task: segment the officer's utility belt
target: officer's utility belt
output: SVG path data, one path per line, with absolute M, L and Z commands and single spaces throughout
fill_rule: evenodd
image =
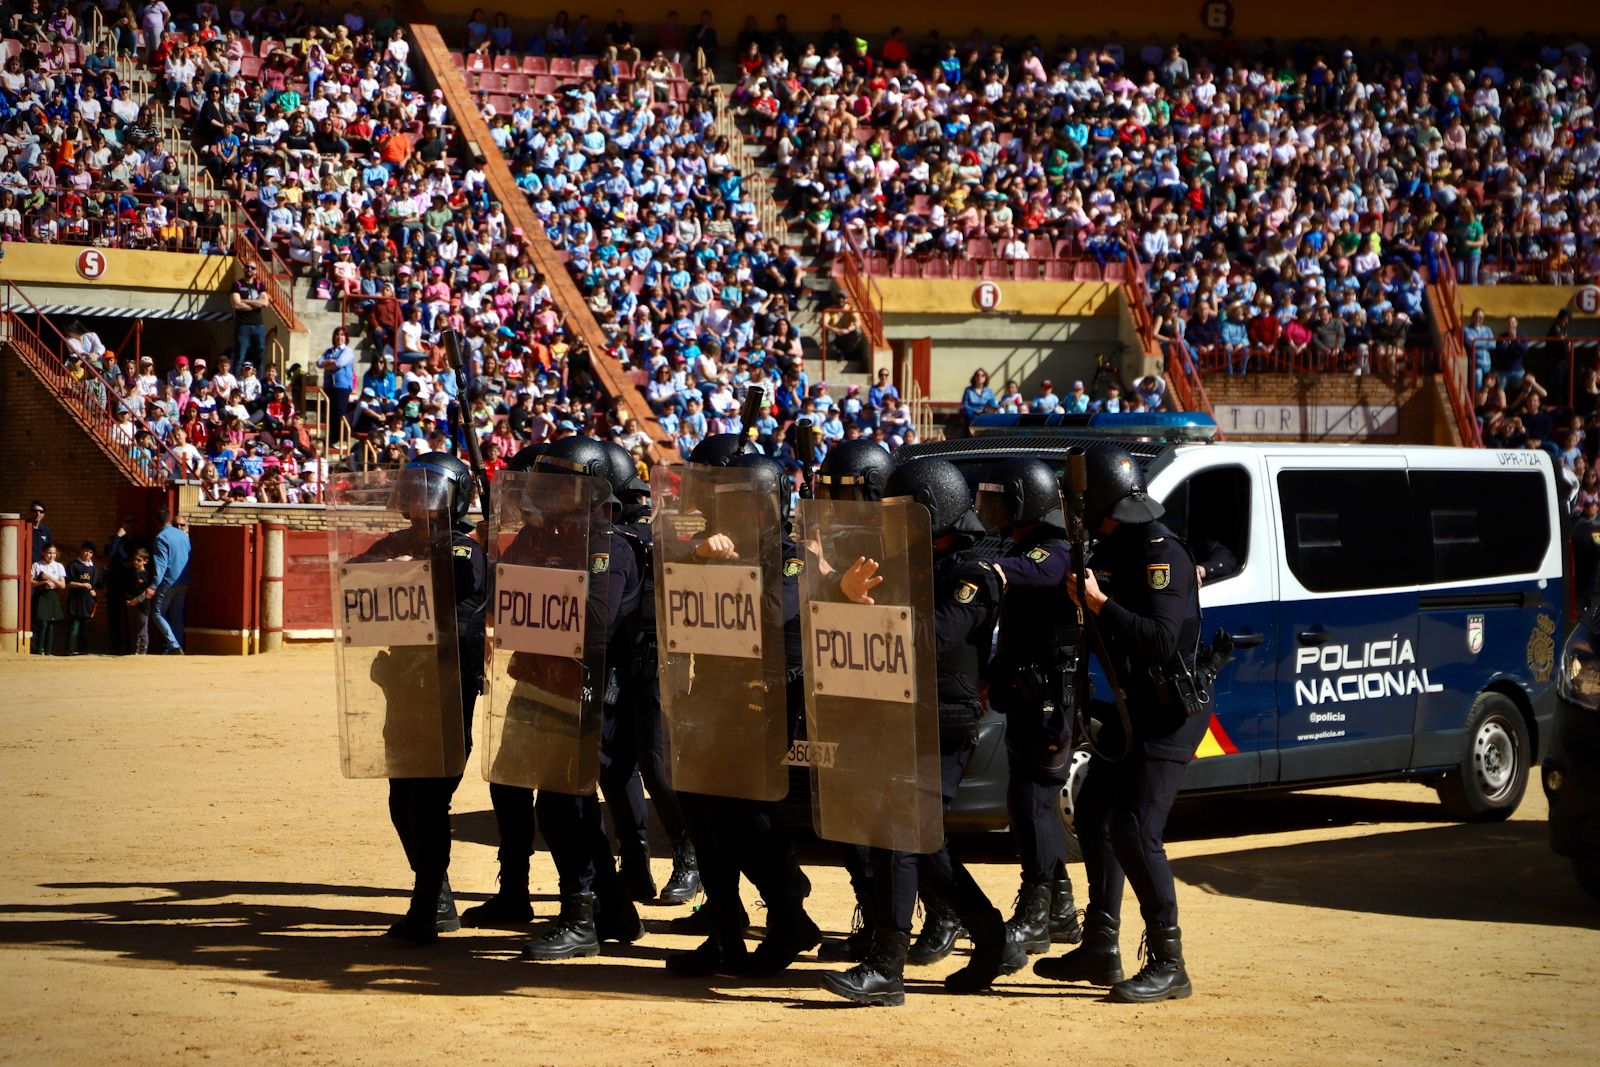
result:
M 972 743 L 976 741 L 977 727 L 982 711 L 981 705 L 977 701 L 941 702 L 938 706 L 938 716 L 941 741 L 949 743 Z
M 1186 718 L 1210 713 L 1211 697 L 1209 690 L 1193 665 L 1176 656 L 1167 664 L 1150 668 L 1148 674 L 1158 702 L 1164 707 L 1181 709 Z

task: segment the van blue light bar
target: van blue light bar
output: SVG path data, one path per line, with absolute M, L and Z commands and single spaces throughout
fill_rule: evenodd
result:
M 1097 413 L 1085 415 L 1057 414 L 1022 414 L 994 413 L 981 415 L 974 419 L 971 428 L 973 433 L 1045 434 L 1068 433 L 1079 435 L 1131 438 L 1157 438 L 1173 440 L 1209 440 L 1215 437 L 1218 428 L 1213 418 L 1202 413 L 1184 412 Z

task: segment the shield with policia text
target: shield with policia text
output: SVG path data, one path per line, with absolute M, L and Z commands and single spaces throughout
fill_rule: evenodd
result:
M 782 799 L 788 787 L 782 568 L 782 531 L 777 485 L 768 471 L 690 466 L 661 471 L 651 485 L 660 699 L 666 728 L 666 754 L 670 784 L 677 791 L 768 801 Z
M 453 577 L 449 487 L 437 469 L 379 470 L 343 475 L 329 487 L 330 582 L 335 633 L 337 698 L 342 772 L 348 778 L 442 777 L 462 773 L 466 755 Z
M 483 738 L 483 776 L 493 783 L 579 795 L 593 794 L 598 781 L 607 635 L 607 583 L 609 567 L 609 486 L 600 479 L 549 473 L 503 471 L 496 480 L 499 556 L 494 565 L 489 619 L 492 651 Z
M 814 827 L 821 838 L 912 853 L 934 852 L 943 840 L 932 586 L 932 543 L 928 511 L 906 499 L 878 502 L 807 500 L 802 501 L 800 539 L 807 557 L 801 588 L 807 721 L 807 744 L 795 747 L 812 769 Z M 840 579 L 860 556 L 876 561 L 882 582 L 870 591 L 871 605 L 848 601 Z

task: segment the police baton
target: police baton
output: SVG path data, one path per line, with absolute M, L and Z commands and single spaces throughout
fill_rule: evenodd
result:
M 1067 479 L 1070 504 L 1069 519 L 1073 573 L 1079 592 L 1078 618 L 1080 626 L 1080 637 L 1073 664 L 1074 694 L 1080 733 L 1086 746 L 1094 755 L 1112 762 L 1119 760 L 1132 749 L 1132 725 L 1123 690 L 1114 662 L 1108 654 L 1098 627 L 1096 616 L 1083 605 L 1086 601 L 1087 558 L 1089 551 L 1089 536 L 1084 517 L 1088 482 L 1086 450 L 1075 446 L 1067 454 Z M 1099 657 L 1119 718 L 1123 736 L 1123 750 L 1115 755 L 1103 751 L 1098 745 L 1090 713 L 1092 693 L 1089 671 L 1089 655 L 1082 649 L 1084 635 L 1088 638 L 1090 648 Z
M 791 426 L 795 436 L 793 446 L 796 458 L 801 464 L 804 477 L 800 494 L 805 498 L 814 498 L 813 485 L 813 476 L 815 468 L 815 425 L 809 418 L 797 418 Z
M 458 430 L 464 438 L 470 466 L 476 483 L 483 521 L 488 527 L 486 547 L 492 544 L 494 516 L 489 479 L 485 468 L 478 437 L 466 418 L 466 405 L 468 401 L 468 377 L 462 357 L 460 336 L 456 330 L 442 331 L 442 341 L 448 363 L 454 375 L 457 388 L 456 426 L 452 428 L 453 433 Z
M 741 411 L 741 433 L 747 438 L 752 437 L 758 420 L 765 407 L 766 387 L 759 385 L 749 385 Z

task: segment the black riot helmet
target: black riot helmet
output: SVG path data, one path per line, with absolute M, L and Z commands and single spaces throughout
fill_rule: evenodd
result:
M 692 464 L 711 467 L 728 467 L 736 456 L 759 453 L 755 445 L 746 435 L 735 433 L 717 433 L 705 437 L 692 449 L 689 460 Z
M 511 471 L 524 472 L 533 470 L 539 458 L 549 449 L 551 442 L 546 442 L 529 444 L 520 449 L 506 464 L 506 469 Z
M 1132 455 L 1122 448 L 1111 444 L 1097 444 L 1086 450 L 1087 486 L 1084 495 L 1084 522 L 1090 533 L 1096 532 L 1104 519 L 1111 518 L 1123 523 L 1136 524 L 1147 523 L 1164 515 L 1164 506 L 1148 496 L 1143 471 Z
M 611 486 L 611 461 L 604 444 L 581 434 L 555 440 L 536 460 L 533 469 L 536 473 L 552 473 L 596 477 Z M 619 503 L 613 492 L 608 501 L 614 505 Z
M 926 508 L 931 516 L 932 537 L 936 540 L 952 532 L 976 538 L 985 532 L 973 512 L 973 494 L 965 478 L 954 464 L 947 460 L 935 457 L 924 457 L 893 468 L 884 490 L 885 498 L 907 497 Z
M 419 511 L 448 513 L 451 526 L 460 526 L 464 523 L 473 494 L 473 477 L 468 465 L 452 453 L 435 451 L 422 454 L 410 461 L 397 477 L 392 502 L 395 508 L 412 517 L 416 517 Z
M 607 480 L 611 484 L 613 494 L 621 504 L 625 521 L 633 521 L 648 513 L 650 498 L 649 484 L 638 479 L 638 468 L 632 456 L 621 446 L 613 442 L 600 442 L 607 456 Z
M 794 485 L 793 480 L 784 465 L 776 459 L 760 453 L 745 453 L 736 456 L 726 465 L 730 468 L 739 468 L 748 469 L 758 472 L 758 478 L 765 480 L 770 477 L 770 481 L 777 495 L 782 519 L 786 521 L 790 518 L 791 502 Z
M 1000 462 L 985 475 L 979 485 L 979 518 L 987 529 L 1009 529 L 1042 523 L 1064 529 L 1066 525 L 1058 479 L 1049 465 L 1035 457 L 1017 457 Z
M 855 500 L 874 501 L 881 500 L 893 465 L 890 455 L 882 446 L 868 439 L 858 438 L 831 447 L 816 474 L 816 492 L 819 497 L 835 500 Z

